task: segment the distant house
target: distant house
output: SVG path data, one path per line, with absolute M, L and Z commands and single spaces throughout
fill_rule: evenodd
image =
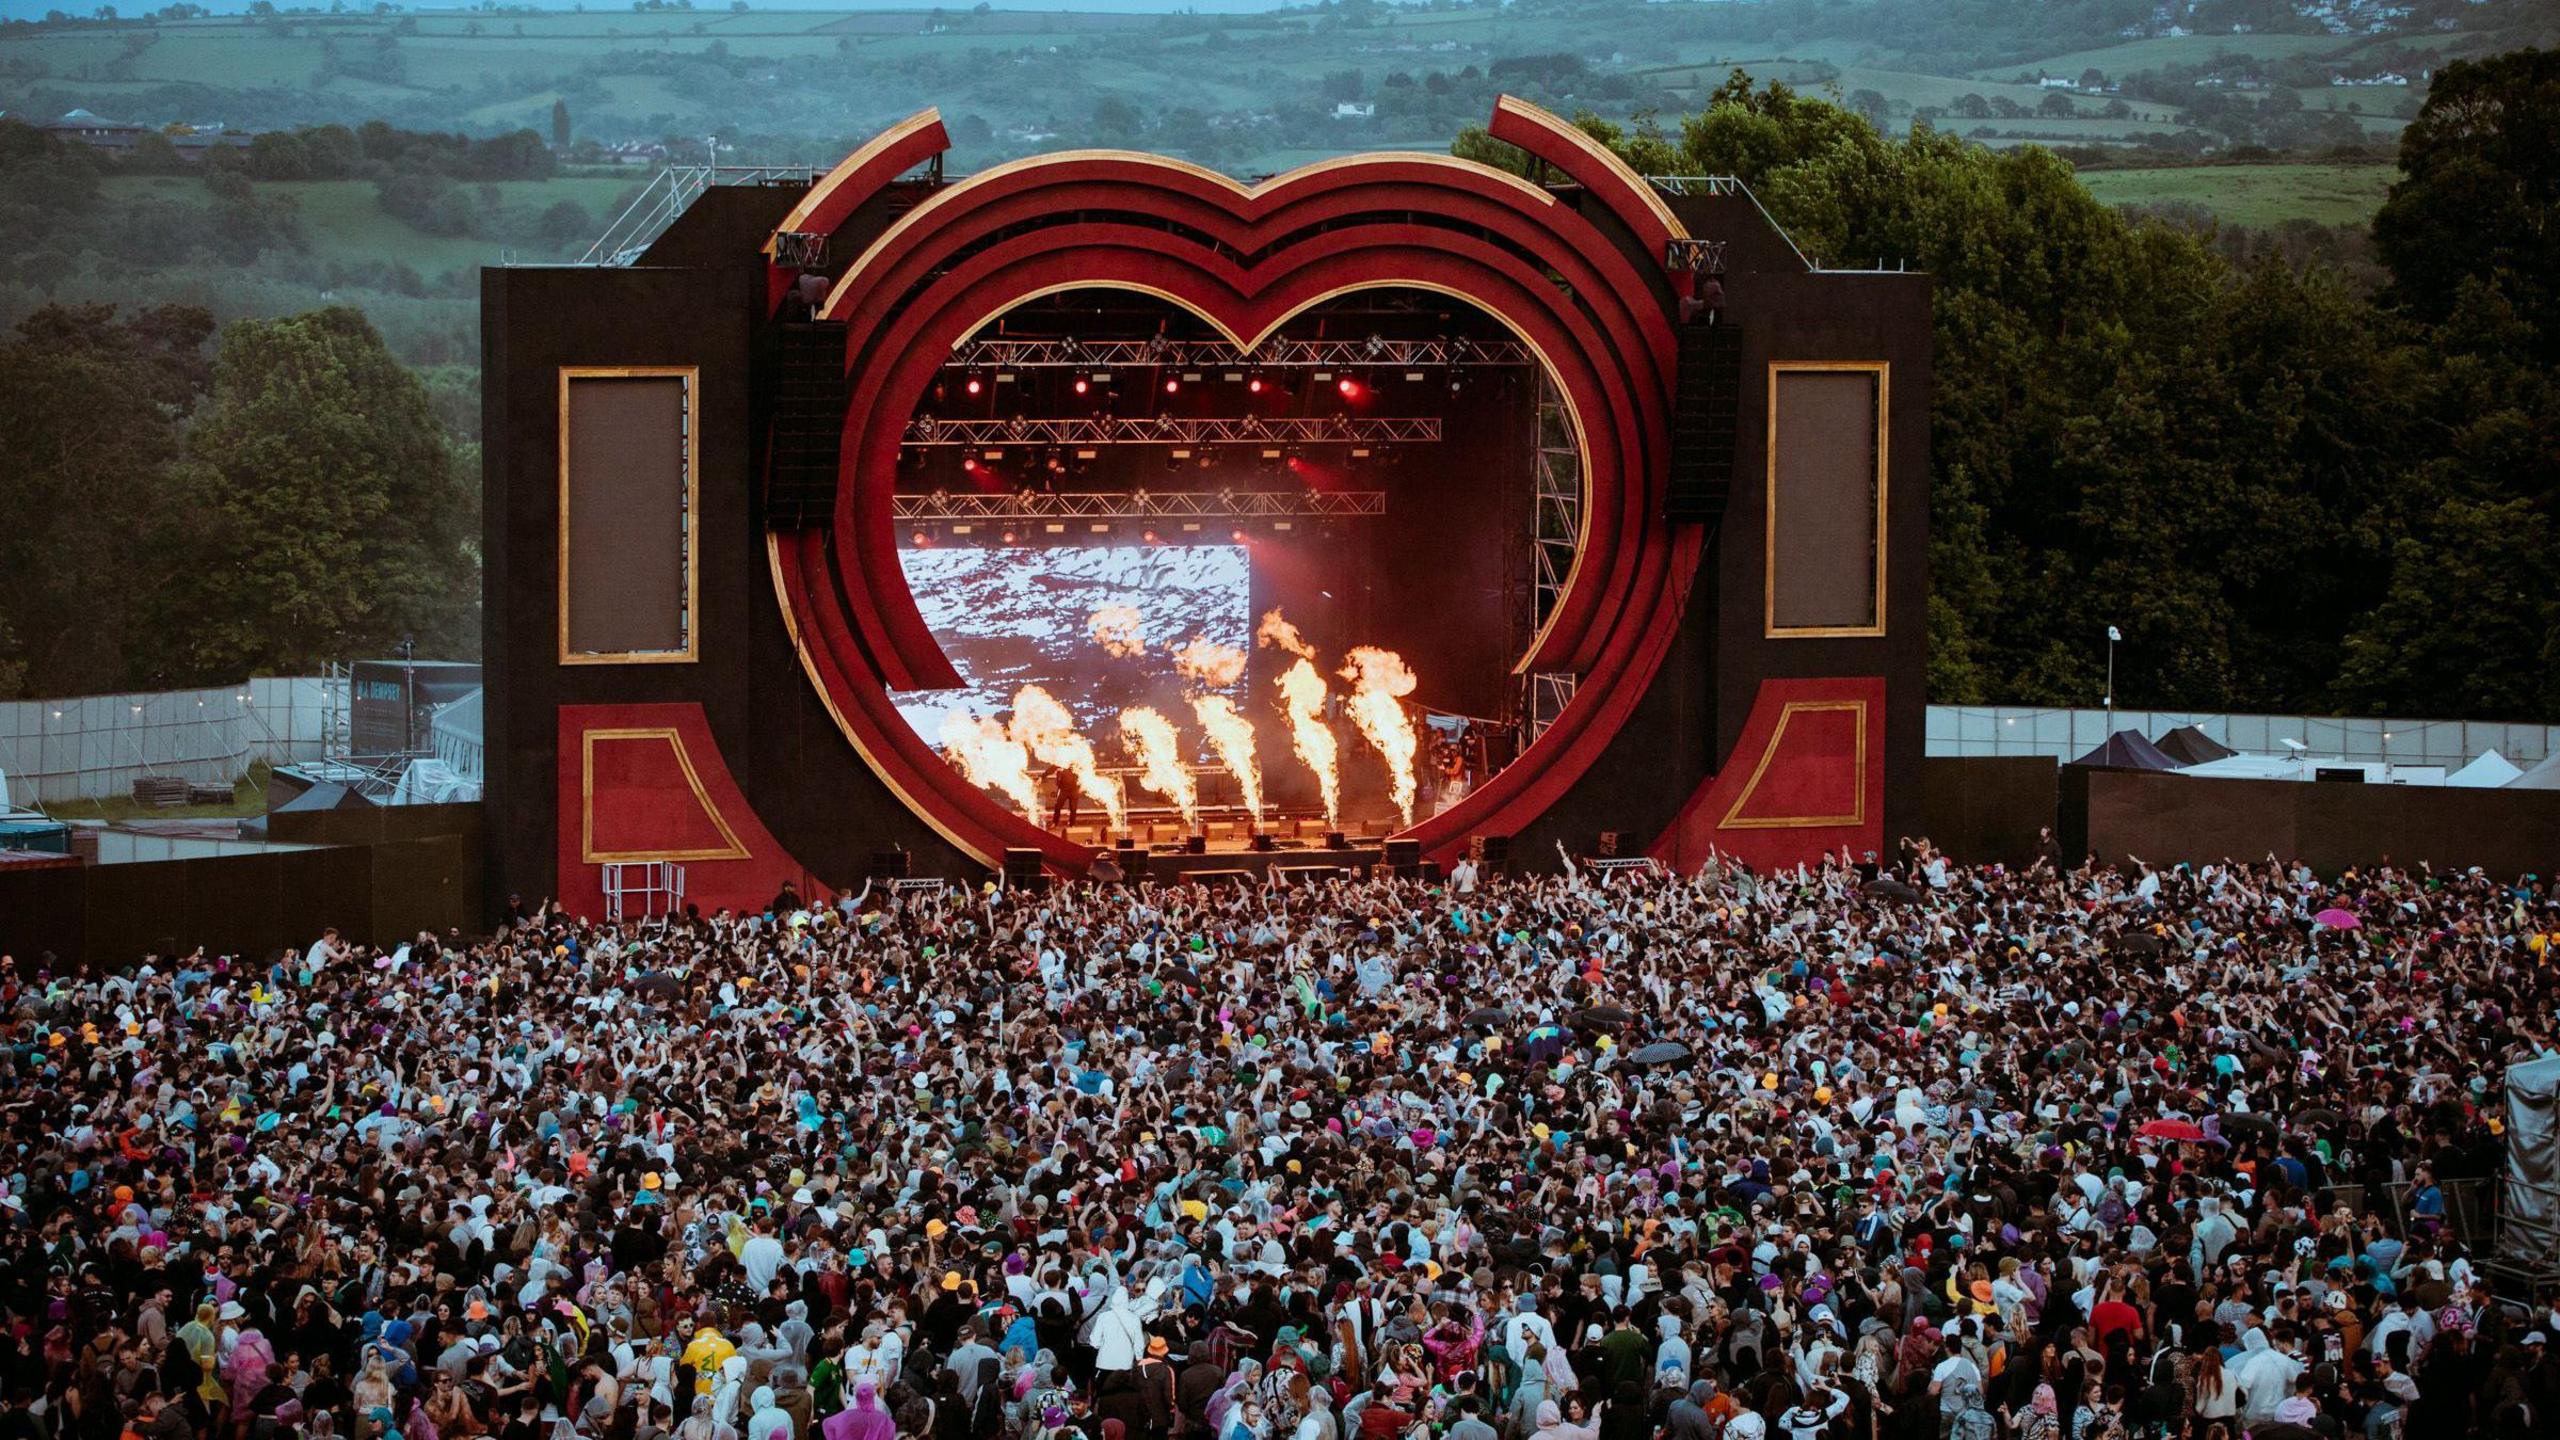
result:
M 40 127 L 62 138 L 102 149 L 122 151 L 131 149 L 151 127 L 131 122 L 111 120 L 84 109 L 75 109 Z
M 1332 113 L 1335 119 L 1344 119 L 1370 118 L 1375 116 L 1376 108 L 1373 102 L 1343 101 L 1337 103 Z

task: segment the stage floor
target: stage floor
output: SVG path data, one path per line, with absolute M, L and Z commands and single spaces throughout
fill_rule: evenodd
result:
M 1385 863 L 1383 849 L 1376 845 L 1349 844 L 1339 849 L 1322 848 L 1321 847 L 1256 851 L 1236 846 L 1214 844 L 1202 853 L 1152 851 L 1110 852 L 1123 869 L 1125 882 L 1231 882 L 1259 885 L 1277 879 L 1284 882 L 1300 879 L 1313 881 L 1364 876 Z

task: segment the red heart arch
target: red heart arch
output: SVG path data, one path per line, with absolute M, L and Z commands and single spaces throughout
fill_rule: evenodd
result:
M 1056 291 L 1101 286 L 1143 291 L 1189 310 L 1242 346 L 1258 344 L 1303 310 L 1355 289 L 1420 288 L 1462 298 L 1506 325 L 1540 356 L 1580 430 L 1586 487 L 1581 558 L 1527 665 L 1580 675 L 1575 701 L 1523 756 L 1458 805 L 1403 832 L 1444 860 L 1472 833 L 1515 833 L 1548 808 L 1596 761 L 1662 663 L 1698 565 L 1703 533 L 1661 520 L 1675 358 L 1664 247 L 1684 233 L 1658 197 L 1604 148 L 1549 114 L 1505 97 L 1491 129 L 1569 177 L 1580 189 L 1554 192 L 1492 168 L 1444 156 L 1385 154 L 1318 163 L 1250 187 L 1182 162 L 1119 152 L 1077 152 L 1012 162 L 941 189 L 872 239 L 835 287 L 823 315 L 846 323 L 849 391 L 836 515 L 830 531 L 777 532 L 769 541 L 773 577 L 803 662 L 839 726 L 881 779 L 959 848 L 991 863 L 1008 847 L 1037 847 L 1058 867 L 1079 871 L 1094 852 L 1030 824 L 961 777 L 904 724 L 888 692 L 959 683 L 919 612 L 899 565 L 890 503 L 903 431 L 954 346 L 1008 308 Z M 927 111 L 862 147 L 814 190 L 779 228 L 830 233 L 898 174 L 947 146 L 939 121 Z

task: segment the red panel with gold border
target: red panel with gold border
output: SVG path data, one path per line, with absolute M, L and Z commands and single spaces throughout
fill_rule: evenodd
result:
M 1686 873 L 1704 863 L 1712 850 L 1764 869 L 1810 861 L 1846 846 L 1854 857 L 1882 849 L 1884 710 L 1885 684 L 1880 677 L 1763 681 L 1739 741 L 1721 771 L 1704 782 L 1649 853 Z
M 687 902 L 705 911 L 761 909 L 787 879 L 813 895 L 812 880 L 758 820 L 732 777 L 699 704 L 685 703 L 565 706 L 559 709 L 558 897 L 574 913 L 592 918 L 603 913 L 602 867 L 609 863 L 673 862 L 685 867 Z

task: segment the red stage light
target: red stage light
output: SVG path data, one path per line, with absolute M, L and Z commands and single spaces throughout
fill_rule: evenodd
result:
M 1260 395 L 1264 388 L 1264 381 L 1257 375 L 1250 378 L 1247 383 L 1249 393 Z
M 972 456 L 964 459 L 964 470 L 973 475 L 979 473 L 982 467 L 976 458 Z
M 967 394 L 973 397 L 980 395 L 983 388 L 981 380 L 973 375 L 966 380 L 964 388 Z
M 1230 540 L 1241 545 L 1246 539 L 1246 533 L 1243 529 L 1239 528 L 1231 531 Z
M 1017 537 L 1014 531 L 1008 530 L 1002 533 L 1002 542 L 1009 545 L 1016 543 Z
M 1169 394 L 1177 393 L 1180 387 L 1179 379 L 1169 378 L 1164 383 L 1165 392 Z
M 1149 529 L 1142 532 L 1142 539 L 1145 543 L 1152 544 L 1157 543 L 1158 537 L 1156 531 Z
M 1074 390 L 1076 394 L 1081 395 L 1088 393 L 1090 386 L 1088 380 L 1080 377 L 1074 381 Z
M 914 545 L 921 547 L 930 544 L 926 533 L 920 530 L 912 533 L 911 540 Z
M 1337 382 L 1337 390 L 1345 399 L 1357 399 L 1361 393 L 1362 388 L 1358 382 L 1349 377 L 1344 377 Z

